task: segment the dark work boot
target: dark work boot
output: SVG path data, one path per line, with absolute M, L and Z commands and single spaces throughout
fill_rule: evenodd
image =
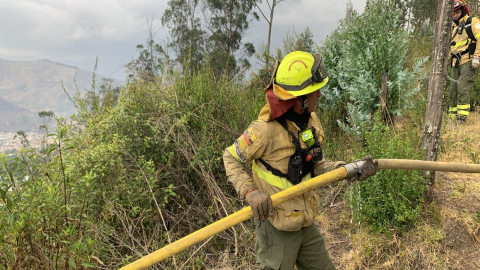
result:
M 460 124 L 464 124 L 466 121 L 467 117 L 464 115 L 457 115 L 457 122 Z

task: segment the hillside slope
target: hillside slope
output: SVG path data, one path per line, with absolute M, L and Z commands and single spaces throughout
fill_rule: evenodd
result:
M 333 184 L 323 189 L 324 195 L 324 211 L 317 219 L 318 224 L 325 238 L 330 252 L 338 269 L 464 269 L 469 270 L 480 269 L 480 176 L 476 174 L 445 172 L 437 172 L 433 202 L 425 206 L 421 218 L 411 230 L 400 237 L 395 234 L 372 234 L 367 224 L 351 224 L 351 210 L 341 196 L 336 196 L 343 183 Z M 471 164 L 480 162 L 480 114 L 472 113 L 465 125 L 461 125 L 444 118 L 442 129 L 442 149 L 439 155 L 439 161 Z
M 8 112 L 24 112 L 29 111 L 25 109 L 9 102 L 8 102 L 1 97 L 0 98 L 0 111 L 1 113 Z

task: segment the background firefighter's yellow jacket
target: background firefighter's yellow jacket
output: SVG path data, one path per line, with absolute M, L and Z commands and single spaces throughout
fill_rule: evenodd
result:
M 469 16 L 466 15 L 459 20 L 459 25 L 454 24 L 454 27 L 452 33 L 452 43 L 451 48 L 452 62 L 452 66 L 455 66 L 458 59 L 453 55 L 456 54 L 461 53 L 467 50 L 472 41 L 470 39 L 465 29 L 463 29 L 462 33 L 458 35 L 457 31 L 459 26 L 460 25 L 465 23 Z M 473 34 L 478 41 L 480 38 L 480 19 L 476 17 L 472 17 L 471 26 L 465 25 L 465 27 L 471 27 Z M 459 63 L 460 66 L 472 60 L 473 56 L 474 55 L 480 56 L 480 46 L 476 46 L 476 49 L 473 55 L 469 57 L 468 53 L 463 54 Z
M 264 167 L 262 163 L 255 161 L 260 158 L 270 165 L 286 174 L 290 157 L 295 153 L 295 147 L 288 133 L 282 125 L 276 121 L 263 121 L 259 120 L 252 123 L 242 135 L 236 140 L 234 144 L 226 149 L 223 157 L 228 180 L 233 183 L 234 187 L 239 194 L 243 194 L 246 189 L 253 185 L 270 196 L 287 188 L 293 186 L 287 179 L 274 175 Z M 268 219 L 276 229 L 284 231 L 297 231 L 304 227 L 311 225 L 319 209 L 319 200 L 317 192 L 310 191 L 289 201 L 282 203 L 274 208 L 274 215 Z M 334 169 L 344 162 L 331 162 L 323 160 L 316 163 L 314 167 L 314 176 L 319 175 Z M 323 129 L 316 114 L 312 112 L 306 129 L 315 128 L 317 137 L 320 143 L 323 144 L 324 136 Z M 300 129 L 292 122 L 287 120 L 288 129 L 298 136 Z M 252 178 L 246 170 L 244 163 L 252 162 Z M 308 146 L 300 139 L 303 148 Z M 302 181 L 310 179 L 309 173 Z

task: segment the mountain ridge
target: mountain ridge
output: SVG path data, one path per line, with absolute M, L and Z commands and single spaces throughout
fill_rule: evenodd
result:
M 30 61 L 13 61 L 0 58 L 0 132 L 10 132 L 21 127 L 29 130 L 39 125 L 31 123 L 41 123 L 37 113 L 40 111 L 52 111 L 58 116 L 68 116 L 76 112 L 76 108 L 66 93 L 73 97 L 77 90 L 83 95 L 87 89 L 91 89 L 94 73 L 90 71 L 86 71 L 73 66 L 45 59 Z M 102 82 L 103 76 L 99 74 L 95 74 L 96 82 Z M 21 121 L 26 123 L 19 123 Z
M 29 111 L 25 109 L 14 104 L 10 103 L 6 101 L 1 97 L 0 98 L 0 112 L 24 112 Z

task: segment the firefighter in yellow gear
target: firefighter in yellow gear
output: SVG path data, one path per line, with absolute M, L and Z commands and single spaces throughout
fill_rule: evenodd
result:
M 322 126 L 315 112 L 317 100 L 320 96 L 320 90 L 328 81 L 328 75 L 321 54 L 312 54 L 300 50 L 287 54 L 281 62 L 277 61 L 270 84 L 265 89 L 267 102 L 258 117 L 232 145 L 226 149 L 223 158 L 227 176 L 240 196 L 252 207 L 258 243 L 257 260 L 258 269 L 270 269 L 293 270 L 295 266 L 300 270 L 309 269 L 336 269 L 325 246 L 324 238 L 314 223 L 314 219 L 319 210 L 319 195 L 313 190 L 273 208 L 270 196 L 313 177 L 345 165 L 342 161 L 333 162 L 323 159 L 322 146 L 325 138 Z M 376 173 L 377 167 L 371 156 L 367 156 L 363 171 L 357 176 L 358 180 L 362 180 Z M 247 173 L 245 163 L 252 163 L 252 174 Z
M 453 19 L 454 25 L 451 38 L 452 74 L 453 81 L 451 85 L 449 96 L 450 101 L 449 108 L 449 117 L 455 118 L 461 122 L 465 121 L 470 112 L 470 93 L 474 85 L 475 78 L 478 72 L 478 67 L 480 67 L 480 46 L 476 46 L 477 40 L 480 36 L 480 19 L 476 17 L 471 17 L 465 0 L 454 0 Z

